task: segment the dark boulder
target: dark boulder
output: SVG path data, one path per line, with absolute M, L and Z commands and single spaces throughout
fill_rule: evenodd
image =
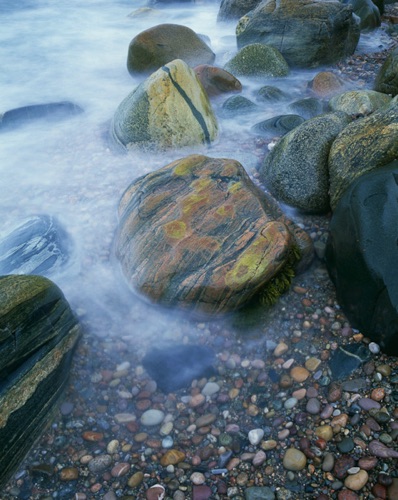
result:
M 220 6 L 217 18 L 218 21 L 224 21 L 237 20 L 247 13 L 255 8 L 263 0 L 222 0 Z
M 390 52 L 382 66 L 379 71 L 376 77 L 374 88 L 376 91 L 385 93 L 394 96 L 398 95 L 398 47 Z
M 380 345 L 383 351 L 390 355 L 398 355 L 398 253 L 397 249 L 398 233 L 398 160 L 385 167 L 379 168 L 356 179 L 347 189 L 337 205 L 332 218 L 326 252 L 326 261 L 329 273 L 336 287 L 337 297 L 343 310 L 354 327 L 359 329 L 362 333 Z

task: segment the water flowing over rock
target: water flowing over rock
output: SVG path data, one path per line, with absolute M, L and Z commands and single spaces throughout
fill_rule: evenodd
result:
M 192 155 L 176 161 L 135 181 L 126 191 L 122 197 L 119 208 L 120 223 L 116 243 L 116 252 L 124 273 L 132 287 L 153 301 L 169 307 L 176 306 L 199 313 L 221 313 L 237 309 L 247 303 L 260 291 L 266 300 L 275 299 L 288 284 L 297 243 L 308 257 L 308 240 L 302 237 L 300 230 L 283 216 L 273 200 L 256 188 L 241 165 L 237 161 L 226 159 L 215 159 L 199 155 Z M 300 237 L 305 246 L 297 241 Z
M 355 179 L 368 172 L 386 165 L 398 157 L 398 97 L 391 101 L 390 105 L 376 111 L 367 117 L 359 119 L 351 123 L 338 135 L 331 148 L 329 156 L 330 196 L 331 206 L 333 210 L 344 192 Z
M 207 95 L 194 72 L 183 60 L 175 60 L 164 66 L 154 73 L 142 83 L 124 99 L 117 109 L 111 124 L 110 135 L 114 144 L 123 150 L 135 148 L 154 151 L 193 145 L 198 144 L 208 144 L 216 138 L 218 131 L 218 125 Z
M 242 84 L 235 76 L 221 68 L 215 66 L 205 65 L 198 65 L 194 70 L 207 93 L 210 97 L 225 93 L 233 93 L 242 91 Z
M 306 121 L 284 136 L 269 153 L 260 169 L 260 178 L 274 196 L 278 199 L 305 212 L 320 213 L 325 213 L 330 210 L 329 199 L 328 157 L 330 148 L 335 138 L 350 122 L 349 116 L 341 112 L 325 114 Z
M 360 30 L 371 30 L 376 28 L 381 25 L 381 21 L 379 8 L 370 0 L 344 0 L 343 3 L 352 5 L 354 13 L 360 18 Z
M 329 273 L 336 287 L 337 298 L 352 325 L 377 343 L 389 355 L 398 355 L 398 263 L 397 248 L 398 188 L 397 184 L 398 174 L 398 162 L 394 161 L 391 165 L 373 171 L 360 177 L 350 185 L 336 206 L 330 225 L 330 236 L 327 244 L 326 261 Z
M 381 92 L 395 96 L 398 94 L 398 47 L 394 48 L 386 58 L 376 77 L 374 88 L 377 91 Z
M 0 485 L 8 479 L 50 420 L 54 408 L 66 384 L 73 351 L 79 336 L 79 328 L 76 320 L 60 289 L 46 278 L 38 276 L 23 276 L 11 275 L 0 278 L 0 377 L 2 381 L 0 391 L 0 442 L 2 451 L 0 461 Z
M 220 8 L 218 13 L 217 20 L 222 21 L 237 20 L 244 15 L 255 8 L 262 0 L 221 0 Z
M 289 68 L 287 62 L 279 51 L 270 45 L 255 43 L 246 46 L 239 50 L 237 54 L 229 61 L 225 65 L 226 70 L 237 76 L 247 76 L 267 78 L 283 77 L 289 75 Z
M 133 75 L 142 73 L 147 74 L 157 70 L 162 66 L 176 59 L 181 59 L 192 67 L 202 64 L 212 64 L 215 59 L 215 55 L 205 42 L 191 29 L 182 25 L 172 24 L 161 24 L 150 28 L 138 34 L 130 43 L 128 51 L 127 66 L 129 73 Z
M 337 1 L 324 2 L 320 1 L 296 0 L 265 0 L 254 9 L 241 18 L 236 29 L 238 48 L 255 43 L 260 43 L 273 46 L 280 51 L 290 66 L 303 67 L 314 67 L 324 64 L 331 64 L 354 52 L 360 37 L 359 20 L 354 14 L 350 5 L 344 5 Z
M 0 132 L 11 130 L 30 123 L 35 123 L 41 121 L 52 123 L 61 120 L 83 113 L 83 110 L 80 106 L 68 101 L 30 105 L 9 110 L 0 115 Z
M 0 274 L 36 274 L 49 276 L 60 270 L 67 264 L 70 259 L 72 247 L 73 246 L 70 238 L 66 231 L 55 217 L 46 215 L 37 215 L 27 219 L 0 240 Z

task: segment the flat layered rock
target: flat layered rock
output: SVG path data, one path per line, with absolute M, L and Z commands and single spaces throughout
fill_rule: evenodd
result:
M 174 306 L 205 313 L 220 313 L 236 309 L 244 305 L 259 292 L 280 294 L 296 241 L 295 226 L 279 212 L 274 201 L 256 188 L 238 161 L 227 159 L 215 159 L 199 155 L 191 155 L 168 165 L 135 181 L 126 191 L 122 197 L 119 208 L 120 223 L 116 243 L 116 251 L 125 275 L 133 288 L 155 302 L 168 306 Z M 278 284 L 271 288 L 271 282 L 278 277 Z
M 60 289 L 49 280 L 40 276 L 21 276 L 11 275 L 0 278 L 0 444 L 2 451 L 0 459 L 0 484 L 4 483 L 10 476 L 48 423 L 52 416 L 52 412 L 61 395 L 67 381 L 69 369 L 74 349 L 79 336 L 79 328 L 77 321 Z

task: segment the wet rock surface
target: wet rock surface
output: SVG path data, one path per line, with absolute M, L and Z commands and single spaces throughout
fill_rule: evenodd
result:
M 61 291 L 48 279 L 38 276 L 23 276 L 11 275 L 0 278 L 0 380 L 0 439 L 2 450 L 0 472 L 0 483 L 3 484 L 10 476 L 51 419 L 56 405 L 67 382 L 73 351 L 79 336 L 77 321 Z
M 242 307 L 258 293 L 270 296 L 278 291 L 282 284 L 273 285 L 273 280 L 285 273 L 293 252 L 294 236 L 274 211 L 274 201 L 257 190 L 241 165 L 233 160 L 213 158 L 192 154 L 134 182 L 125 192 L 119 205 L 120 229 L 117 238 L 117 254 L 124 272 L 133 288 L 156 303 L 209 314 L 222 313 Z

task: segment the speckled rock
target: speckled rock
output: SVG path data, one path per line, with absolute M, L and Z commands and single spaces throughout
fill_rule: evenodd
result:
M 152 27 L 138 34 L 130 43 L 128 51 L 127 66 L 129 73 L 133 75 L 141 73 L 147 74 L 157 70 L 162 66 L 176 59 L 180 59 L 186 62 L 191 67 L 201 64 L 212 64 L 215 59 L 215 55 L 203 40 L 191 29 L 185 26 L 174 24 L 161 24 Z
M 182 60 L 174 60 L 161 68 L 144 81 L 123 100 L 115 112 L 110 129 L 110 137 L 113 145 L 123 151 L 135 148 L 148 151 L 156 151 L 198 144 L 210 144 L 218 135 L 218 125 L 207 95 L 193 70 Z
M 332 111 L 342 111 L 350 115 L 358 116 L 360 115 L 365 116 L 371 114 L 377 109 L 387 106 L 391 101 L 392 97 L 383 93 L 370 90 L 356 90 L 352 91 L 347 91 L 333 97 L 329 100 L 329 105 Z
M 359 39 L 360 34 L 358 18 L 354 16 L 351 5 L 343 5 L 338 2 L 329 2 L 298 0 L 281 0 L 277 2 L 273 0 L 265 0 L 241 18 L 236 29 L 238 48 L 254 43 L 260 43 L 270 45 L 278 49 L 286 59 L 289 65 L 303 67 L 313 67 L 323 64 L 330 64 L 354 52 Z
M 40 276 L 12 275 L 0 278 L 0 378 L 2 382 L 0 390 L 0 441 L 2 452 L 0 462 L 0 484 L 4 483 L 18 465 L 53 416 L 53 411 L 62 393 L 68 378 L 69 368 L 80 331 L 77 321 L 60 289 L 48 279 Z
M 225 69 L 236 76 L 246 76 L 267 78 L 282 77 L 289 75 L 289 68 L 287 63 L 279 51 L 271 46 L 258 43 L 254 43 L 246 46 L 240 49 L 234 57 L 225 64 Z
M 238 308 L 247 303 L 259 291 L 266 301 L 273 295 L 277 296 L 286 280 L 293 249 L 302 234 L 281 212 L 274 201 L 256 188 L 240 164 L 233 160 L 211 158 L 199 155 L 193 155 L 176 161 L 165 167 L 135 181 L 124 193 L 119 206 L 120 224 L 116 242 L 117 254 L 125 274 L 132 286 L 153 301 L 169 306 L 176 306 L 197 312 L 218 313 Z
M 308 86 L 315 95 L 321 98 L 327 98 L 332 96 L 342 91 L 344 86 L 344 82 L 339 76 L 332 72 L 328 71 L 322 71 L 317 73 L 313 79 L 309 82 Z
M 344 128 L 334 141 L 330 150 L 329 159 L 330 191 L 330 201 L 333 210 L 336 206 L 343 193 L 356 178 L 366 173 L 386 165 L 395 159 L 398 155 L 398 129 L 396 125 L 398 118 L 398 97 L 395 97 L 387 107 L 377 110 L 369 116 L 355 121 Z
M 349 116 L 344 113 L 339 112 L 326 114 L 306 121 L 284 136 L 276 145 L 265 159 L 259 171 L 261 180 L 275 197 L 281 201 L 305 212 L 316 213 L 325 213 L 329 211 L 329 190 L 328 159 L 329 151 L 335 138 L 350 122 Z
M 390 52 L 385 61 L 381 67 L 376 77 L 374 87 L 375 91 L 381 92 L 395 96 L 398 94 L 398 46 Z

